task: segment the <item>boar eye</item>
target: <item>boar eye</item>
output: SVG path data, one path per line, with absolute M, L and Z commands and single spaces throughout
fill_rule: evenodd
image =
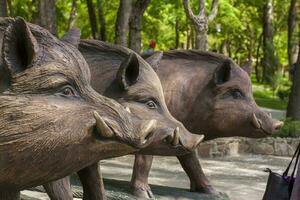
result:
M 76 96 L 75 90 L 70 86 L 65 86 L 65 88 L 64 86 L 60 92 L 60 94 L 62 94 L 64 96 Z
M 148 107 L 148 108 L 152 109 L 156 109 L 157 107 L 156 103 L 154 101 L 150 100 L 151 101 L 147 101 L 146 104 Z
M 244 97 L 243 93 L 241 91 L 237 90 L 233 90 L 232 89 L 231 94 L 234 99 L 240 99 Z
M 241 91 L 238 89 L 231 89 L 222 95 L 224 99 L 225 98 L 236 99 L 241 99 L 245 97 L 245 96 L 242 91 Z

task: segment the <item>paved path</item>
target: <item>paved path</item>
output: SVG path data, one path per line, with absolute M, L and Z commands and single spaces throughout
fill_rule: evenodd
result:
M 272 117 L 279 120 L 284 120 L 286 115 L 286 111 L 281 110 L 277 110 L 268 108 L 263 108 L 261 109 L 268 113 L 271 113 Z
M 211 181 L 214 187 L 220 192 L 224 192 L 229 196 L 231 200 L 261 200 L 267 180 L 268 174 L 262 171 L 268 167 L 277 172 L 282 172 L 291 158 L 283 157 L 252 155 L 243 155 L 241 156 L 220 158 L 208 159 L 200 159 L 205 172 Z M 175 157 L 155 157 L 149 180 L 150 184 L 181 188 L 185 189 L 189 189 L 189 181 L 186 175 L 182 169 L 178 161 Z M 101 168 L 103 175 L 105 178 L 129 181 L 131 176 L 133 156 L 125 156 L 123 157 L 110 159 L 101 161 Z M 46 194 L 27 191 L 22 192 L 29 197 L 25 200 L 49 200 Z M 183 189 L 181 193 L 181 196 L 187 195 Z M 197 199 L 195 198 L 183 198 L 186 199 Z M 184 199 L 176 197 L 175 199 Z M 171 199 L 169 198 L 161 198 L 164 199 Z
M 268 167 L 277 172 L 282 172 L 285 168 L 290 158 L 284 157 L 249 155 L 244 156 L 210 159 L 202 159 L 201 162 L 205 172 L 211 180 L 213 185 L 218 191 L 227 193 L 231 200 L 261 200 L 267 180 L 268 174 L 262 171 L 267 167 Z M 179 163 L 175 157 L 155 157 L 149 181 L 152 184 L 170 186 L 182 188 L 189 188 L 189 182 L 187 177 L 181 167 Z M 125 180 L 130 180 L 133 158 L 132 156 L 127 156 L 119 158 L 101 161 L 101 168 L 105 178 L 109 178 Z

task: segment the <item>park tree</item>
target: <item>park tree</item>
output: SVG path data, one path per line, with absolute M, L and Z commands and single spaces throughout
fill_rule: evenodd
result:
M 216 17 L 218 9 L 218 0 L 212 0 L 211 12 L 208 16 L 206 15 L 205 4 L 205 0 L 199 0 L 199 12 L 196 16 L 191 8 L 189 0 L 183 0 L 183 3 L 186 14 L 194 26 L 194 28 L 196 35 L 196 49 L 198 49 L 206 51 L 208 50 L 208 42 L 207 38 L 208 24 L 210 22 Z
M 131 0 L 120 0 L 119 6 L 117 14 L 117 18 L 115 26 L 115 44 L 118 44 L 123 46 L 127 46 L 127 36 L 129 25 L 129 18 L 131 13 L 133 1 Z
M 99 39 L 103 41 L 106 41 L 106 31 L 105 18 L 103 10 L 103 0 L 97 0 L 98 12 L 98 16 L 100 24 L 100 35 Z
M 0 17 L 6 17 L 7 15 L 7 4 L 6 0 L 0 0 Z
M 129 22 L 129 48 L 130 48 L 136 52 L 140 53 L 141 51 L 141 40 L 142 22 L 143 16 L 145 11 L 151 0 L 136 0 L 136 1 L 132 10 L 132 11 Z
M 275 75 L 278 69 L 278 59 L 277 57 L 273 39 L 274 39 L 273 15 L 273 0 L 266 0 L 263 9 L 263 16 L 262 20 L 263 28 L 263 58 L 262 62 L 263 70 L 263 81 L 267 83 L 272 84 L 272 87 L 274 87 L 274 81 Z
M 298 0 L 291 0 L 290 4 L 288 20 L 288 59 L 289 65 L 291 68 L 293 64 L 296 63 L 297 59 L 297 52 L 298 48 L 297 37 L 297 14 Z
M 72 28 L 74 25 L 75 20 L 76 16 L 77 8 L 77 0 L 73 0 L 72 3 L 72 5 L 69 18 L 68 21 L 68 29 Z
M 38 20 L 39 25 L 49 30 L 52 34 L 56 35 L 57 33 L 56 17 L 56 13 L 55 0 L 39 0 L 38 7 L 39 8 L 38 13 L 39 13 L 38 16 L 39 16 L 37 22 Z
M 88 11 L 91 28 L 92 33 L 92 37 L 95 39 L 99 38 L 98 37 L 98 33 L 97 20 L 95 11 L 95 7 L 93 1 L 91 0 L 86 0 Z
M 298 56 L 294 71 L 292 85 L 290 94 L 289 99 L 287 111 L 287 117 L 294 119 L 292 120 L 296 120 L 300 121 L 300 51 L 298 51 Z M 299 48 L 300 46 L 300 41 L 299 43 Z

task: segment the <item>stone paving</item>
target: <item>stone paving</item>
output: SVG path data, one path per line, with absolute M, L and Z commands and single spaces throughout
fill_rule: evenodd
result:
M 230 198 L 232 200 L 261 200 L 267 180 L 268 174 L 262 171 L 268 167 L 277 172 L 282 172 L 288 164 L 290 158 L 286 157 L 282 157 L 255 155 L 241 155 L 241 156 L 205 159 L 201 159 L 204 170 L 212 182 L 213 186 L 220 192 L 226 193 Z M 189 181 L 178 161 L 175 157 L 155 157 L 149 180 L 150 184 L 155 184 L 153 192 L 157 194 L 158 199 L 201 199 L 196 195 L 189 195 L 187 191 L 189 187 Z M 133 160 L 133 156 L 125 156 L 123 157 L 110 159 L 101 161 L 101 168 L 103 175 L 106 179 L 123 180 L 120 187 L 128 187 L 128 182 L 123 181 L 130 181 Z M 25 194 L 27 200 L 47 200 L 49 199 L 46 194 L 27 191 L 23 191 L 23 197 Z M 111 186 L 109 189 L 109 196 L 115 197 L 110 199 L 123 199 L 121 198 L 115 198 L 116 194 L 112 192 Z M 173 198 L 169 197 L 164 194 L 163 190 L 166 190 L 174 196 Z M 128 199 L 134 199 L 128 195 L 124 197 L 124 192 L 118 195 Z M 159 186 L 169 186 L 164 188 Z M 174 187 L 182 189 L 174 189 Z
M 283 172 L 288 163 L 290 158 L 286 157 L 265 156 L 255 155 L 244 155 L 240 156 L 223 158 L 201 159 L 202 164 L 205 172 L 211 180 L 213 185 L 218 191 L 227 193 L 231 200 L 261 200 L 267 180 L 268 174 L 262 171 L 268 167 L 277 172 Z M 175 157 L 155 157 L 149 180 L 151 184 L 182 188 L 189 189 L 189 181 L 183 170 L 181 168 L 179 163 Z M 101 162 L 101 167 L 104 177 L 109 178 L 125 180 L 130 180 L 131 171 L 133 160 L 132 156 L 126 156 L 117 159 L 105 160 Z

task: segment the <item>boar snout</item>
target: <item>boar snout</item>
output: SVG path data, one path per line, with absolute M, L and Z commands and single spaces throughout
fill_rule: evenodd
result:
M 278 120 L 272 119 L 270 114 L 262 113 L 259 115 L 258 115 L 254 113 L 251 116 L 251 124 L 255 129 L 260 130 L 266 135 L 271 135 L 279 131 L 283 125 L 283 122 L 282 122 Z
M 284 124 L 282 121 L 274 120 L 272 121 L 274 121 L 273 124 L 273 133 L 275 133 L 279 131 L 282 127 Z

